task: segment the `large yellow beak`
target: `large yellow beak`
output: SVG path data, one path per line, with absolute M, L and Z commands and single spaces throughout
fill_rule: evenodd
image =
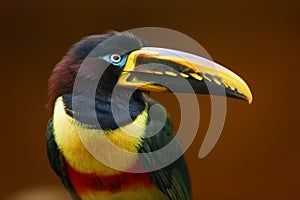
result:
M 162 92 L 171 91 L 168 86 L 172 85 L 172 92 L 191 92 L 184 89 L 182 79 L 187 80 L 195 93 L 218 95 L 224 95 L 245 100 L 251 103 L 252 101 L 252 95 L 250 90 L 246 83 L 236 74 L 222 66 L 214 62 L 199 56 L 175 50 L 160 48 L 148 47 L 144 47 L 129 54 L 122 73 L 118 81 L 118 85 L 128 87 L 133 87 L 148 91 Z

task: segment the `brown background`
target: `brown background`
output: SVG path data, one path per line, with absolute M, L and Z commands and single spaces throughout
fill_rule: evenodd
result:
M 9 1 L 3 0 L 0 4 L 1 35 L 0 39 L 1 73 L 0 83 L 1 91 L 1 142 L 0 199 L 6 199 L 10 196 L 24 190 L 61 184 L 49 167 L 45 152 L 45 129 L 50 112 L 45 109 L 47 82 L 51 70 L 71 45 L 83 36 L 103 32 L 110 29 L 123 30 L 137 27 L 156 26 L 174 29 L 190 36 L 203 45 L 213 58 L 236 72 L 248 82 L 254 95 L 254 103 L 248 106 L 245 102 L 229 99 L 228 104 L 227 120 L 221 138 L 211 153 L 203 159 L 198 159 L 198 152 L 206 130 L 209 117 L 208 101 L 207 97 L 200 96 L 202 123 L 198 136 L 186 155 L 190 167 L 194 199 L 220 200 L 218 199 L 300 199 L 300 157 L 299 110 L 298 106 L 299 100 L 299 37 L 300 3 L 296 0 L 282 0 L 252 1 L 240 0 L 218 1 L 110 1 L 90 1 L 16 0 Z M 176 100 L 167 106 L 178 126 L 179 119 L 176 113 L 179 108 L 171 108 L 177 105 Z M 157 95 L 161 100 L 165 97 Z

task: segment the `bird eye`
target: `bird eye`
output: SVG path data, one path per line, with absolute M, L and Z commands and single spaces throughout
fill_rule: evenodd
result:
M 112 54 L 110 57 L 110 61 L 113 63 L 119 63 L 122 59 L 121 55 L 117 54 Z

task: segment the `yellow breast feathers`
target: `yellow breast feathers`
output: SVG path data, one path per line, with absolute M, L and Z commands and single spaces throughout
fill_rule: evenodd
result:
M 139 115 L 136 118 L 133 122 L 121 128 L 114 130 L 104 130 L 88 128 L 71 117 L 65 112 L 65 106 L 61 96 L 56 100 L 53 118 L 55 140 L 60 150 L 63 154 L 65 158 L 72 167 L 78 171 L 84 173 L 95 173 L 99 175 L 112 175 L 120 173 L 120 172 L 105 165 L 96 159 L 90 152 L 101 152 L 108 157 L 104 158 L 109 160 L 109 159 L 124 170 L 130 168 L 138 159 L 137 154 L 127 154 L 124 156 L 120 157 L 117 152 L 108 152 L 107 145 L 107 139 L 119 148 L 126 151 L 136 153 L 142 141 L 145 131 L 148 116 L 147 105 L 143 112 Z M 89 150 L 85 147 L 88 145 Z

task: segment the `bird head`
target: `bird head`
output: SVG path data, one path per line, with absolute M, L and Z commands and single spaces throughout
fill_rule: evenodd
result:
M 231 97 L 245 100 L 252 103 L 252 96 L 250 90 L 246 83 L 238 76 L 234 73 L 218 64 L 202 57 L 180 51 L 169 49 L 153 47 L 148 46 L 144 41 L 129 33 L 110 32 L 105 34 L 89 36 L 84 38 L 72 47 L 59 63 L 55 67 L 49 81 L 49 104 L 53 106 L 55 99 L 63 95 L 72 93 L 75 80 L 79 76 L 85 83 L 96 79 L 99 80 L 96 91 L 96 95 L 110 97 L 115 86 L 126 89 L 133 88 L 140 92 L 146 91 L 161 92 L 191 92 L 186 90 L 185 83 L 189 84 L 195 93 L 211 94 L 216 95 L 225 95 Z M 86 60 L 89 60 L 86 66 L 79 75 L 78 72 L 80 68 Z M 102 70 L 101 77 L 96 77 L 100 74 L 96 73 Z M 84 91 L 89 88 L 83 88 Z

